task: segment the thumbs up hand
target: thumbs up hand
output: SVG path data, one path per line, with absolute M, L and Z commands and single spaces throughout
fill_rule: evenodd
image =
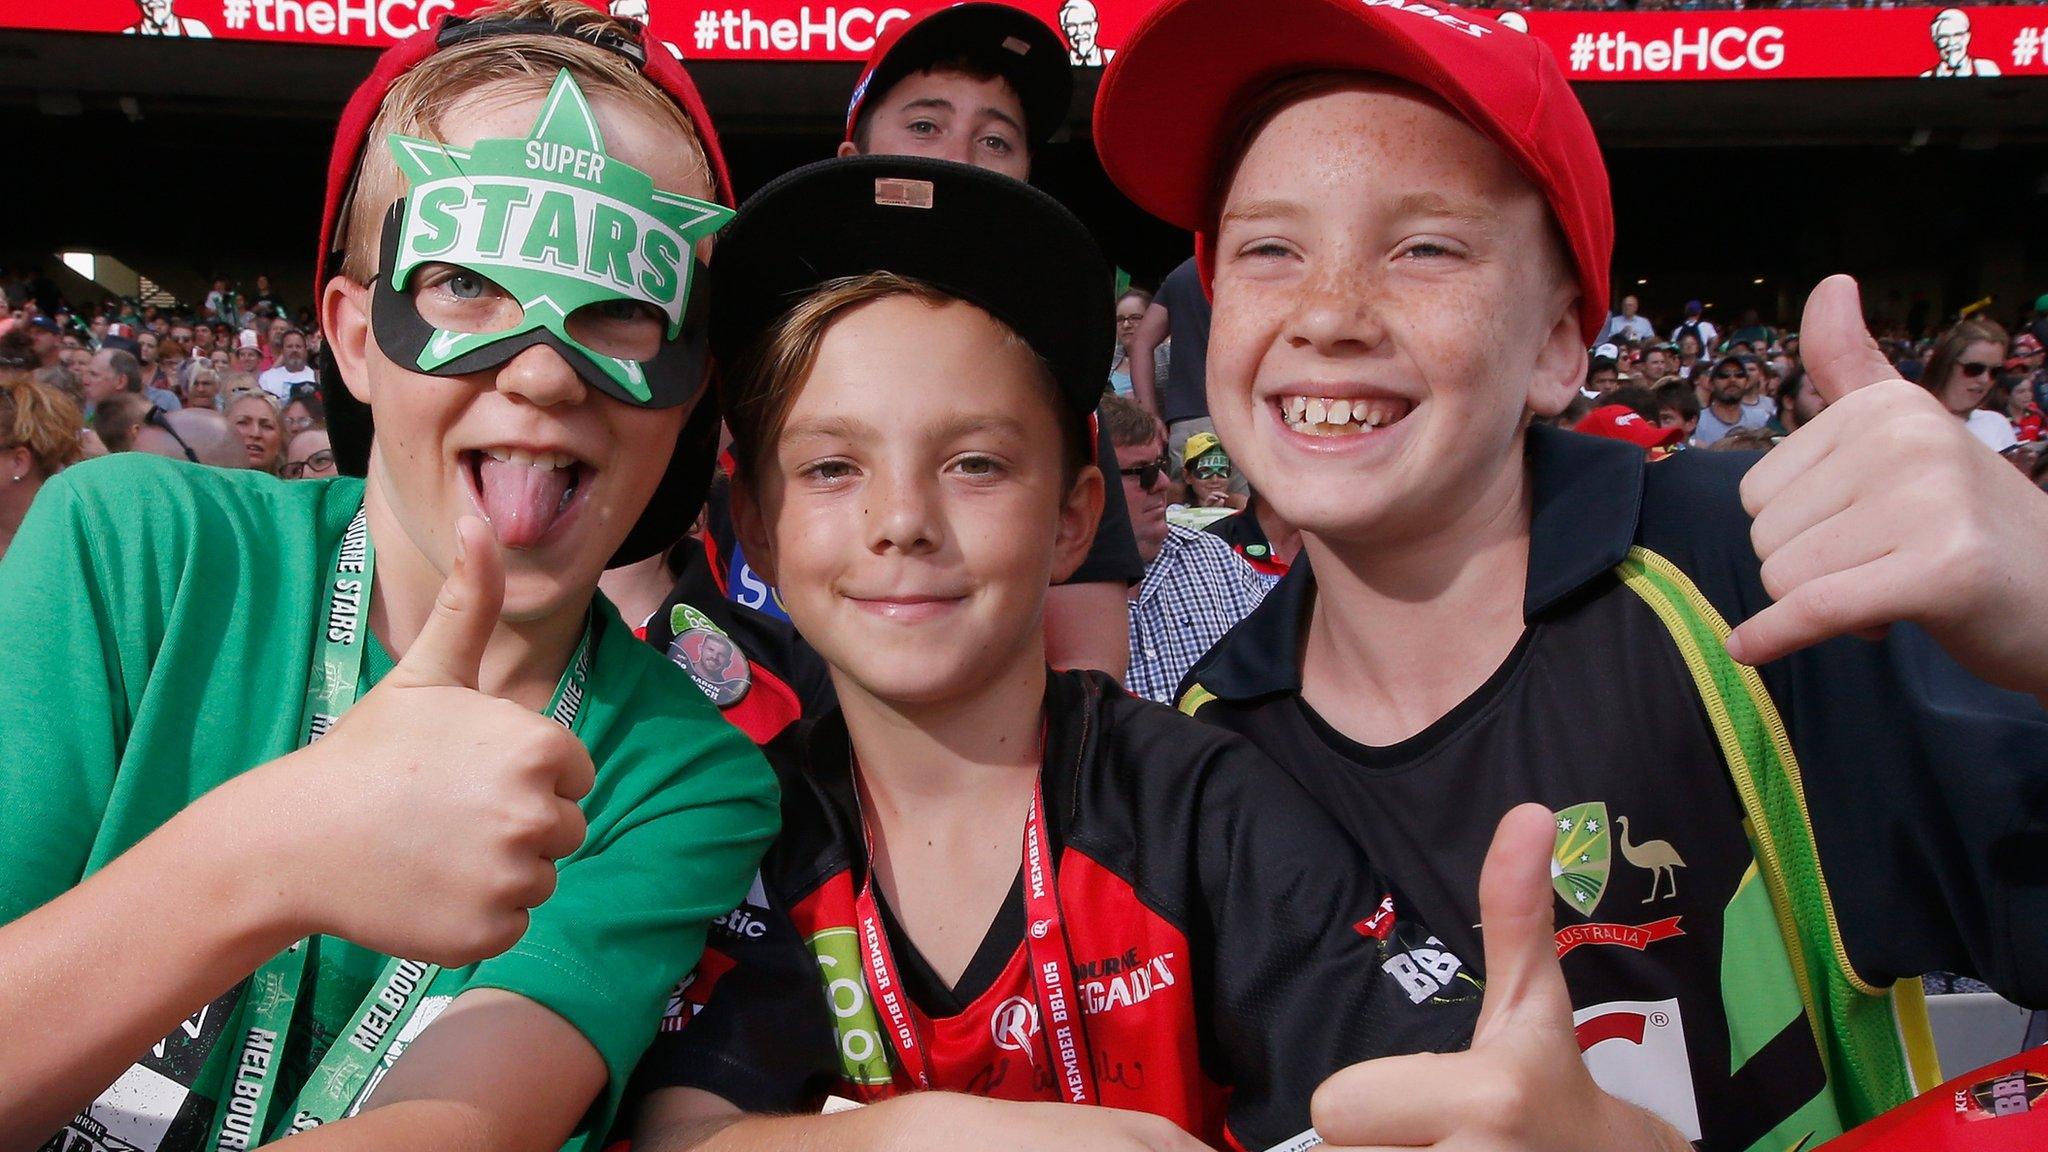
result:
M 1382 1146 L 1634 1152 L 1690 1152 L 1690 1143 L 1661 1120 L 1600 1090 L 1583 1063 L 1573 1028 L 1572 1009 L 1556 952 L 1549 867 L 1555 834 L 1554 815 L 1540 805 L 1525 804 L 1506 814 L 1498 828 L 1480 878 L 1480 902 L 1487 983 L 1472 1046 L 1465 1052 L 1403 1055 L 1364 1062 L 1339 1071 L 1319 1086 L 1310 1107 L 1315 1128 L 1333 1152 L 1349 1147 Z
M 397 665 L 317 742 L 238 778 L 219 790 L 242 817 L 279 826 L 286 862 L 276 881 L 298 912 L 297 933 L 333 934 L 390 955 L 457 967 L 495 955 L 514 944 L 527 928 L 528 910 L 543 903 L 556 887 L 554 861 L 575 851 L 585 838 L 586 822 L 576 803 L 593 785 L 594 769 L 586 748 L 560 724 L 523 706 L 479 692 L 479 668 L 502 607 L 505 575 L 498 543 L 482 520 L 466 516 L 457 527 L 461 550 L 425 625 Z
M 1908 620 L 1922 625 L 1958 662 L 1991 683 L 2037 694 L 2048 693 L 2048 663 L 2039 656 L 2048 639 L 2048 497 L 1980 441 L 1927 390 L 1898 378 L 1863 326 L 1856 283 L 1840 274 L 1821 282 L 1807 302 L 1800 335 L 1806 371 L 1829 406 L 1750 469 L 1741 487 L 1763 583 L 1776 602 L 1737 627 L 1727 641 L 1731 656 L 1744 663 L 1762 664 L 1820 641 L 1849 633 L 1875 639 L 1890 624 Z

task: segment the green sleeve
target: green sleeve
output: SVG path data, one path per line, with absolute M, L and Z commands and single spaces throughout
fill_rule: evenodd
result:
M 0 565 L 0 665 L 8 680 L 0 694 L 0 922 L 11 922 L 70 889 L 82 879 L 108 803 L 129 713 L 119 628 L 95 544 L 86 501 L 64 475 L 44 484 Z
M 752 743 L 718 716 L 698 690 L 650 649 L 634 644 L 650 660 L 630 701 L 594 741 L 597 786 L 582 804 L 591 826 L 583 848 L 560 865 L 558 891 L 533 913 L 528 932 L 511 950 L 480 965 L 462 987 L 492 987 L 512 991 L 547 1007 L 579 1029 L 606 1061 L 609 1085 L 572 1146 L 603 1140 L 634 1067 L 653 1037 L 670 992 L 699 958 L 709 922 L 739 905 L 779 824 L 778 791 L 772 772 Z M 613 644 L 633 643 L 630 634 L 614 620 L 607 636 Z

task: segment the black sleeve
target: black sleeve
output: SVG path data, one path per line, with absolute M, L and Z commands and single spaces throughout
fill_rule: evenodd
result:
M 660 1030 L 635 1071 L 622 1117 L 649 1092 L 668 1087 L 689 1087 L 711 1092 L 747 1112 L 781 1113 L 814 1108 L 829 1091 L 837 1072 L 834 1034 L 816 962 L 775 899 L 765 908 L 750 901 L 713 926 L 700 964 L 676 990 Z
M 1814 646 L 1760 669 L 1799 759 L 1814 832 L 1845 946 L 1857 974 L 1879 987 L 1934 970 L 1978 976 L 2015 1002 L 2048 1007 L 2048 713 L 2031 697 L 1991 687 L 1961 668 L 1918 626 L 1899 625 L 1880 643 L 1845 637 Z M 1684 567 L 1732 625 L 1768 605 L 1737 492 L 1740 470 L 1687 453 L 1652 468 L 1644 541 Z
M 1088 555 L 1079 567 L 1063 584 L 1118 582 L 1131 585 L 1143 580 L 1145 567 L 1138 551 L 1125 500 L 1114 446 L 1109 437 L 1101 431 L 1100 408 L 1090 422 L 1095 433 L 1098 466 L 1104 475 L 1104 503 L 1101 517 Z

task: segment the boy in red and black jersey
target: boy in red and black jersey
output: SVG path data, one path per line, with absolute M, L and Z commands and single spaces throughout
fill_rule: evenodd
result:
M 1463 1046 L 1478 992 L 1459 959 L 1393 911 L 1393 898 L 1301 791 L 1272 788 L 1271 765 L 1242 742 L 1126 696 L 1099 674 L 1068 673 L 1047 677 L 1043 811 L 1066 947 L 1050 959 L 1069 970 L 1069 995 L 1079 1007 L 1090 1103 L 1160 1116 L 1207 1143 L 1262 1149 L 1309 1128 L 1308 1098 L 1328 1073 L 1366 1056 Z M 781 759 L 784 829 L 748 902 L 714 929 L 706 963 L 670 1006 L 670 1017 L 638 1074 L 643 1087 L 694 1087 L 761 1114 L 814 1109 L 830 1095 L 870 1103 L 916 1091 L 920 1081 L 889 1039 L 890 1020 L 866 974 L 874 953 L 862 945 L 862 892 L 869 879 L 847 727 L 836 713 L 812 727 L 796 756 Z M 1046 952 L 1021 868 L 957 983 L 932 970 L 879 891 L 871 893 L 931 1089 L 1008 1101 L 1066 1100 L 1033 967 Z
M 830 669 L 840 707 L 770 750 L 783 782 L 784 831 L 750 900 L 719 926 L 716 953 L 672 1000 L 670 1024 L 638 1073 L 640 1147 L 944 1146 L 1265 1147 L 1305 1137 L 1318 1084 L 1344 1065 L 1384 1056 L 1390 1074 L 1428 1075 L 1409 1055 L 1465 1046 L 1479 993 L 1463 960 L 1402 916 L 1398 901 L 1307 795 L 1244 742 L 1125 695 L 1099 673 L 1050 673 L 1043 660 L 1044 589 L 1085 554 L 1104 483 L 1086 443 L 1110 317 L 1096 305 L 1110 274 L 1082 225 L 1047 197 L 1005 176 L 925 158 L 856 157 L 805 168 L 771 184 L 743 209 L 721 243 L 722 279 L 713 322 L 738 460 L 732 503 L 742 541 Z M 1675 1134 L 1598 1091 L 1575 1063 L 1533 1071 L 1511 1051 L 1532 1025 L 1570 1035 L 1548 916 L 1548 814 L 1506 824 L 1486 906 L 1499 996 L 1477 1017 L 1493 1058 L 1523 1081 L 1518 1098 L 1564 1097 L 1583 1107 L 1594 1144 L 1648 1148 Z M 834 1116 L 759 1116 L 814 1108 L 831 1094 L 874 1106 Z

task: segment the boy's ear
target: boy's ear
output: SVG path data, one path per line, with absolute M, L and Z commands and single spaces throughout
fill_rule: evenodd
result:
M 366 405 L 374 405 L 374 392 L 365 369 L 371 337 L 370 314 L 371 288 L 356 283 L 345 276 L 336 275 L 330 278 L 322 290 L 319 305 L 320 320 L 329 352 L 341 373 L 345 386 L 358 401 Z
M 860 151 L 858 146 L 852 141 L 843 141 L 838 147 L 835 154 L 837 158 L 842 158 L 859 155 Z
M 766 527 L 766 519 L 757 493 L 751 483 L 744 478 L 745 468 L 740 468 L 729 480 L 730 502 L 735 534 L 745 555 L 748 566 L 770 586 L 778 586 L 774 553 Z
M 1081 468 L 1064 496 L 1058 520 L 1051 576 L 1055 583 L 1066 580 L 1085 560 L 1092 545 L 1105 500 L 1104 478 L 1099 468 L 1091 462 Z
M 1527 408 L 1539 417 L 1552 417 L 1563 411 L 1586 378 L 1588 353 L 1581 337 L 1578 318 L 1578 295 L 1570 295 L 1558 312 L 1538 351 L 1527 394 Z

